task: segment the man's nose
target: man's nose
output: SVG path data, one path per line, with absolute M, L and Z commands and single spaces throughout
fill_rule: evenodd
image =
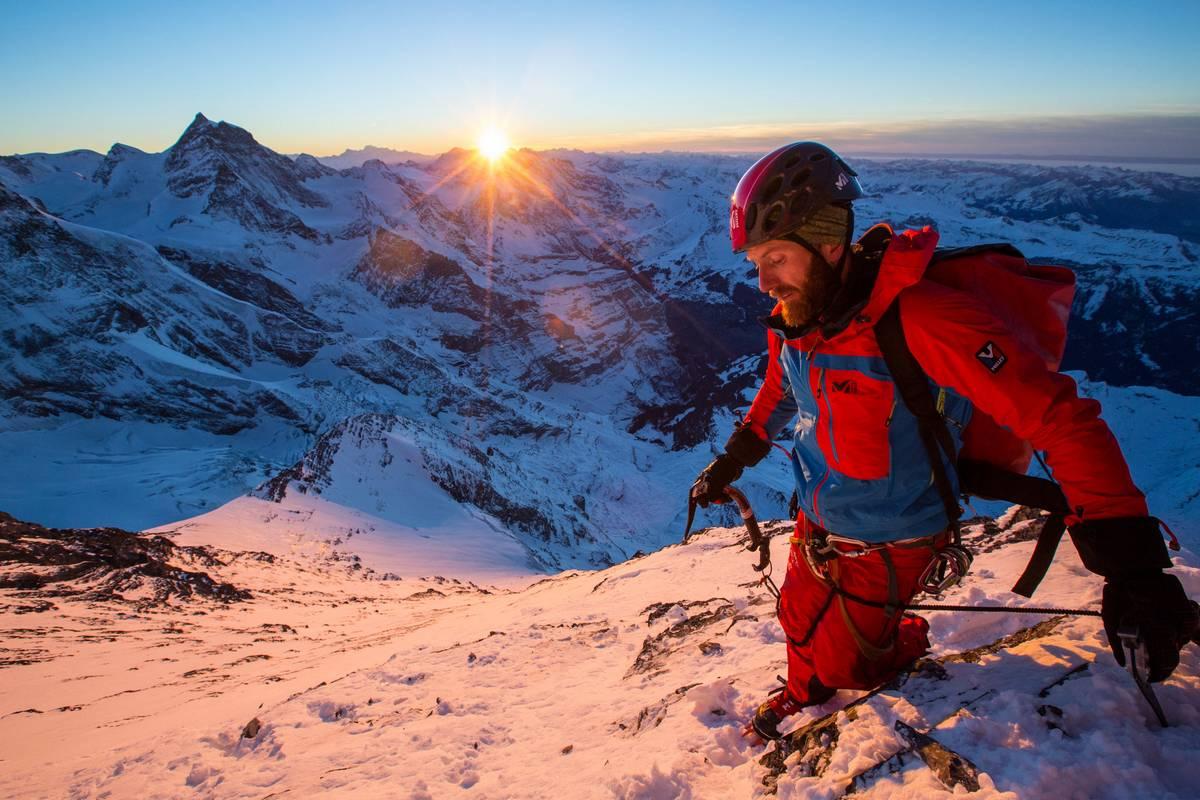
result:
M 775 279 L 767 269 L 761 268 L 758 271 L 758 282 L 760 293 L 769 293 L 777 283 Z

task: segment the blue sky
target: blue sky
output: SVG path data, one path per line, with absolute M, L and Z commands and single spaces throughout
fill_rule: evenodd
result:
M 644 3 L 283 3 L 20 2 L 0 0 L 0 153 L 89 148 L 103 151 L 116 140 L 152 151 L 168 147 L 197 112 L 240 125 L 277 151 L 328 154 L 372 144 L 431 153 L 472 143 L 479 130 L 494 120 L 521 146 L 644 150 L 672 149 L 750 150 L 801 136 L 828 140 L 853 150 L 965 152 L 1088 152 L 1092 154 L 1200 157 L 1200 2 L 1044 2 Z

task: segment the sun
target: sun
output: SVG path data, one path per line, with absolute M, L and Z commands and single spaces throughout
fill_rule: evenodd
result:
M 509 141 L 505 133 L 497 128 L 489 127 L 479 137 L 477 143 L 478 152 L 489 161 L 494 163 L 502 157 L 510 147 Z

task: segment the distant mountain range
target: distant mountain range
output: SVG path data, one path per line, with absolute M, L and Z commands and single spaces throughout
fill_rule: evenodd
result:
M 192 516 L 253 490 L 266 500 L 320 496 L 415 532 L 424 524 L 418 498 L 444 498 L 471 512 L 453 525 L 514 537 L 545 569 L 606 564 L 678 537 L 684 491 L 750 398 L 761 366 L 764 334 L 754 319 L 768 309 L 745 262 L 728 252 L 727 195 L 750 158 L 699 154 L 639 155 L 514 151 L 494 173 L 465 149 L 430 158 L 372 147 L 328 159 L 275 154 L 238 126 L 197 116 L 174 145 L 160 154 L 116 144 L 105 154 L 85 151 L 0 157 L 0 359 L 0 462 L 12 479 L 0 491 L 0 509 L 44 524 L 143 527 Z M 1081 282 L 1064 368 L 1086 371 L 1092 380 L 1198 396 L 1200 179 L 1089 166 L 1052 168 L 953 161 L 864 159 L 856 164 L 869 194 L 858 206 L 860 222 L 889 219 L 899 228 L 934 224 L 946 245 L 1010 240 L 1033 259 L 1069 264 Z M 754 502 L 782 511 L 790 477 L 781 458 L 748 480 Z
M 368 145 L 360 149 L 346 149 L 340 155 L 322 156 L 317 157 L 319 161 L 327 166 L 337 169 L 342 169 L 360 166 L 369 160 L 377 160 L 387 164 L 401 164 L 411 161 L 418 163 L 426 163 L 437 157 L 408 151 L 400 151 L 390 148 Z

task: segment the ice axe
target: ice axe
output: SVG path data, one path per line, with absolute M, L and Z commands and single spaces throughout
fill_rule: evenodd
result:
M 1148 652 L 1137 625 L 1125 625 L 1118 630 L 1118 637 L 1125 654 L 1126 666 L 1143 696 L 1154 712 L 1159 722 L 1163 728 L 1169 727 L 1164 711 L 1148 679 Z
M 763 574 L 761 578 L 777 601 L 780 593 L 770 576 L 770 550 L 769 541 L 762 533 L 749 501 L 741 491 L 731 486 L 725 486 L 724 494 L 737 506 L 741 517 L 749 535 L 750 541 L 746 550 L 759 552 L 759 562 L 753 566 L 754 570 Z M 699 490 L 703 488 L 699 479 L 691 488 L 689 495 L 688 513 L 683 542 L 688 543 L 698 503 L 696 499 Z
M 1168 727 L 1168 723 L 1161 705 L 1149 681 L 1149 667 L 1148 652 L 1144 641 L 1136 624 L 1128 623 L 1118 629 L 1118 638 L 1125 656 L 1126 667 L 1149 705 L 1150 705 L 1162 727 Z M 1200 624 L 1197 624 L 1190 637 L 1192 642 L 1200 647 Z M 1190 601 L 1196 612 L 1196 618 L 1200 620 L 1200 604 Z

